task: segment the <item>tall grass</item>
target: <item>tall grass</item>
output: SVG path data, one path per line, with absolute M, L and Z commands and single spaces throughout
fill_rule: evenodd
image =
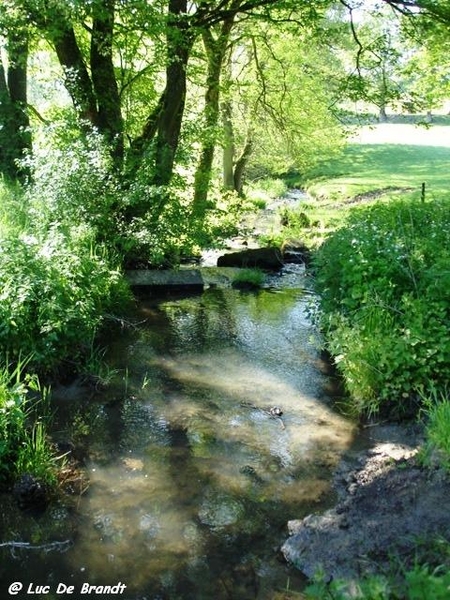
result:
M 17 476 L 27 473 L 39 478 L 48 483 L 53 483 L 55 479 L 55 468 L 52 449 L 47 434 L 47 428 L 49 416 L 48 390 L 42 388 L 37 377 L 26 373 L 27 366 L 30 358 L 16 361 L 14 366 L 7 364 L 0 368 L 0 486 L 7 484 Z

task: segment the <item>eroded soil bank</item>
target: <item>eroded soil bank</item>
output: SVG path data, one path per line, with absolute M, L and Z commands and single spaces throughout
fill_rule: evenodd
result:
M 370 450 L 347 456 L 339 465 L 333 478 L 338 500 L 336 506 L 322 514 L 312 514 L 301 520 L 289 522 L 290 537 L 281 548 L 285 558 L 309 578 L 321 573 L 327 580 L 336 579 L 352 580 L 371 573 L 385 572 L 394 557 L 399 557 L 404 564 L 413 559 L 417 541 L 430 540 L 439 536 L 447 538 L 450 531 L 450 476 L 440 467 L 423 467 L 418 458 L 418 450 L 422 441 L 421 433 L 417 426 L 402 427 L 389 425 L 372 427 L 368 434 L 374 443 Z

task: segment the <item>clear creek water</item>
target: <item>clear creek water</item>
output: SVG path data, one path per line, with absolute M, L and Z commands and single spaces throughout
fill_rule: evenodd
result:
M 287 536 L 286 522 L 329 505 L 331 472 L 341 456 L 354 442 L 355 425 L 332 409 L 332 384 L 320 356 L 315 332 L 308 317 L 308 306 L 313 299 L 302 273 L 292 269 L 281 278 L 274 277 L 269 288 L 254 292 L 212 288 L 197 296 L 142 299 L 139 304 L 136 328 L 126 329 L 109 339 L 107 359 L 114 377 L 108 390 L 94 395 L 72 394 L 69 388 L 57 400 L 55 422 L 59 439 L 70 439 L 84 448 L 84 459 L 91 483 L 88 492 L 68 504 L 55 503 L 40 518 L 20 513 L 9 496 L 3 497 L 0 512 L 1 542 L 24 541 L 38 546 L 57 541 L 71 541 L 65 552 L 1 547 L 0 586 L 3 593 L 12 581 L 50 586 L 44 598 L 65 597 L 56 593 L 58 583 L 75 586 L 72 598 L 83 598 L 81 585 L 114 586 L 120 582 L 128 586 L 119 596 L 131 600 L 271 599 L 288 586 L 299 590 L 301 577 L 279 557 L 279 547 Z M 282 418 L 272 417 L 268 409 L 275 406 L 283 410 Z

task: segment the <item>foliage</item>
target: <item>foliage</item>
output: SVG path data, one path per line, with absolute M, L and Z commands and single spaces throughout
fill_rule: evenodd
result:
M 114 252 L 115 219 L 110 209 L 117 196 L 109 172 L 109 160 L 99 139 L 93 136 L 83 142 L 77 135 L 74 139 L 65 129 L 66 142 L 56 133 L 46 139 L 48 145 L 36 151 L 35 158 L 27 162 L 36 179 L 24 190 L 2 186 L 1 191 L 3 201 L 0 219 L 0 349 L 16 361 L 21 354 L 32 355 L 32 365 L 40 371 L 50 371 L 67 358 L 74 362 L 89 348 L 105 314 L 120 308 L 129 296 L 120 269 L 119 258 Z M 102 242 L 109 238 L 109 250 Z
M 279 176 L 292 168 L 302 170 L 338 153 L 343 144 L 342 129 L 330 110 L 336 90 L 332 88 L 332 71 L 339 70 L 339 64 L 315 29 L 316 24 L 311 22 L 310 29 L 286 28 L 279 29 L 262 26 L 251 35 L 245 47 L 241 42 L 236 47 L 232 60 L 233 83 L 229 85 L 229 95 L 233 110 L 233 130 L 235 134 L 234 144 L 242 149 L 250 138 L 252 149 L 247 168 L 249 179 Z
M 49 146 L 46 158 L 30 164 L 39 176 L 39 183 L 29 185 L 25 192 L 17 187 L 1 186 L 2 209 L 0 217 L 0 356 L 5 357 L 0 364 L 0 432 L 0 479 L 5 481 L 13 476 L 26 472 L 50 482 L 54 476 L 53 454 L 47 438 L 45 412 L 42 402 L 37 405 L 31 400 L 40 394 L 34 372 L 49 374 L 63 365 L 73 371 L 93 346 L 93 341 L 107 314 L 121 309 L 129 299 L 129 290 L 117 265 L 118 259 L 98 241 L 110 225 L 107 194 L 102 195 L 100 184 L 102 170 L 97 162 L 98 154 L 74 143 L 71 154 L 61 150 L 53 154 Z M 26 362 L 21 356 L 29 356 Z
M 100 135 L 93 133 L 82 137 L 68 119 L 54 122 L 41 131 L 40 137 L 37 141 L 34 154 L 27 162 L 33 178 L 27 188 L 27 196 L 29 215 L 34 229 L 45 230 L 58 224 L 67 229 L 67 225 L 87 226 L 96 241 L 106 241 L 113 244 L 116 231 L 117 212 L 120 207 L 121 188 L 112 171 L 112 160 L 107 146 Z
M 204 247 L 220 243 L 220 240 L 235 233 L 242 213 L 246 208 L 245 203 L 233 192 L 223 191 L 217 186 L 212 186 L 209 196 L 209 206 L 205 218 L 198 222 L 192 211 L 192 175 L 188 170 L 181 175 L 174 176 L 168 186 L 152 186 L 144 174 L 138 175 L 124 194 L 122 201 L 126 211 L 130 207 L 130 214 L 142 214 L 119 222 L 116 240 L 117 251 L 123 258 L 124 265 L 128 267 L 149 266 L 153 268 L 177 266 L 183 258 L 195 255 Z M 143 198 L 148 207 L 143 206 L 136 210 Z
M 47 391 L 41 388 L 38 379 L 34 376 L 26 375 L 24 371 L 30 359 L 25 361 L 19 360 L 13 368 L 8 364 L 2 367 L 0 371 L 0 484 L 5 484 L 16 476 L 26 473 L 33 475 L 47 482 L 54 482 L 55 474 L 55 466 L 52 449 L 47 437 L 46 431 L 48 418 L 47 397 Z
M 286 183 L 280 178 L 265 177 L 265 178 L 249 182 L 246 188 L 246 196 L 253 201 L 262 202 L 267 202 L 268 200 L 275 199 L 284 195 L 288 189 Z
M 404 571 L 401 578 L 378 576 L 371 576 L 365 577 L 358 581 L 349 583 L 341 580 L 336 580 L 328 583 L 318 580 L 307 587 L 303 596 L 305 600 L 347 600 L 351 599 L 360 600 L 443 600 L 447 598 L 450 581 L 450 571 L 438 567 L 434 569 L 426 564 L 420 565 L 419 564 L 410 569 Z
M 259 288 L 263 285 L 265 278 L 264 272 L 259 269 L 240 269 L 232 279 L 232 287 L 242 289 L 252 289 Z
M 449 381 L 450 344 L 447 331 L 450 308 L 446 291 L 450 282 L 447 267 L 450 256 L 450 246 L 446 230 L 450 223 L 450 206 L 448 201 L 425 203 L 395 200 L 388 204 L 380 203 L 356 210 L 349 216 L 347 224 L 326 239 L 316 255 L 317 285 L 322 313 L 320 321 L 327 334 L 327 344 L 351 394 L 353 411 L 373 413 L 386 408 L 400 414 L 411 409 L 410 401 L 418 401 L 418 394 L 426 393 L 437 386 L 447 385 Z
M 49 371 L 67 357 L 75 361 L 90 344 L 104 314 L 115 307 L 123 295 L 124 286 L 120 272 L 111 268 L 105 252 L 92 246 L 89 237 L 84 237 L 76 230 L 68 234 L 55 227 L 50 229 L 47 235 L 40 237 L 24 234 L 18 237 L 11 235 L 0 238 L 0 281 L 1 287 L 0 300 L 0 347 L 14 359 L 26 352 L 33 355 L 33 364 L 43 370 Z
M 55 454 L 48 440 L 46 428 L 42 420 L 37 420 L 31 428 L 25 435 L 17 453 L 16 468 L 18 474 L 30 474 L 42 481 L 54 484 L 56 481 L 56 475 Z
M 420 453 L 422 459 L 425 464 L 429 464 L 434 455 L 442 466 L 450 470 L 450 401 L 448 397 L 448 393 L 446 390 L 439 392 L 435 389 L 430 391 L 429 395 L 423 398 L 423 406 L 422 415 L 426 425 L 426 443 Z

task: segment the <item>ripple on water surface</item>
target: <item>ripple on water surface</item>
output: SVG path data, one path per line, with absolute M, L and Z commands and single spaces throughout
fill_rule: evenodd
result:
M 319 358 L 315 335 L 307 316 L 311 296 L 294 287 L 284 290 L 263 290 L 252 294 L 214 288 L 197 297 L 145 301 L 141 307 L 146 320 L 139 330 L 111 341 L 110 360 L 119 373 L 117 385 L 92 410 L 92 451 L 87 453 L 92 486 L 77 508 L 77 542 L 64 556 L 64 567 L 73 580 L 89 577 L 92 583 L 111 583 L 112 574 L 126 583 L 136 598 L 272 598 L 271 591 L 286 586 L 286 567 L 276 561 L 275 547 L 284 542 L 286 520 L 307 514 L 329 489 L 330 470 L 353 439 L 354 426 L 332 409 L 326 395 L 327 379 L 317 367 Z M 283 410 L 281 418 L 271 416 L 269 409 L 275 405 Z M 72 420 L 68 409 L 67 428 Z

